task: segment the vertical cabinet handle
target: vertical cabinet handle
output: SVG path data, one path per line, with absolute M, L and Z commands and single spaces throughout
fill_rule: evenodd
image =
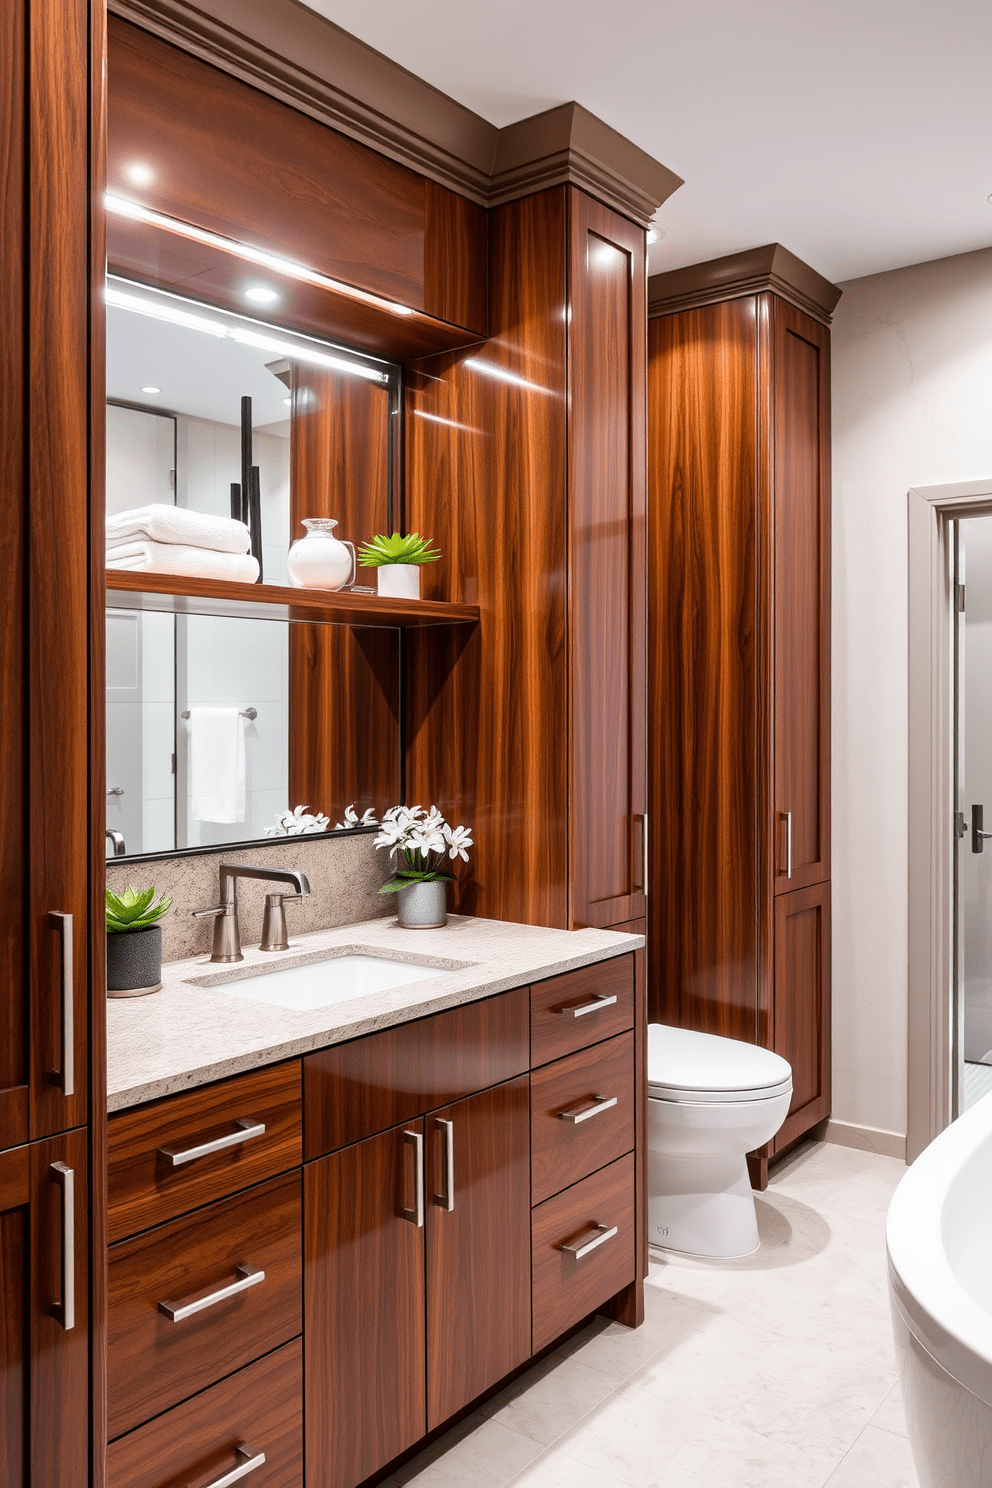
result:
M 266 1461 L 265 1453 L 260 1451 L 256 1452 L 246 1443 L 241 1443 L 236 1449 L 236 1455 L 243 1460 L 239 1465 L 207 1486 L 207 1488 L 226 1488 L 244 1478 L 249 1474 L 264 1465 Z
M 443 1194 L 434 1193 L 434 1203 L 449 1212 L 454 1209 L 454 1149 L 453 1120 L 435 1118 L 435 1127 L 443 1133 L 445 1145 L 445 1190 Z
M 48 925 L 60 933 L 61 943 L 62 1054 L 61 1059 L 61 1070 L 52 1071 L 52 1079 L 61 1089 L 64 1096 L 69 1097 L 74 1094 L 74 1023 L 73 972 L 74 962 L 73 939 L 73 916 L 70 912 L 49 912 Z
M 785 860 L 785 877 L 790 880 L 792 876 L 793 860 L 792 817 L 792 811 L 779 812 L 779 820 L 785 824 L 786 849 Z
M 403 1136 L 405 1144 L 413 1147 L 415 1171 L 415 1205 L 413 1209 L 402 1208 L 402 1218 L 420 1228 L 424 1227 L 425 1215 L 424 1150 L 424 1140 L 422 1134 L 418 1132 L 404 1131 Z
M 61 1191 L 62 1223 L 61 1258 L 61 1301 L 52 1305 L 52 1314 L 66 1331 L 72 1331 L 75 1323 L 75 1225 L 74 1170 L 61 1162 L 50 1164 L 50 1172 Z
M 647 813 L 641 813 L 638 818 L 641 822 L 642 834 L 642 858 L 641 891 L 646 898 L 648 894 L 649 854 L 648 842 L 649 820 Z

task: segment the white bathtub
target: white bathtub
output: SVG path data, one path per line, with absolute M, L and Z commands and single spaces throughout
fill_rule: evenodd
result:
M 989 1095 L 955 1122 L 919 1157 L 899 1184 L 889 1209 L 886 1230 L 892 1315 L 909 1435 L 922 1488 L 988 1488 L 992 1483 L 992 1099 Z

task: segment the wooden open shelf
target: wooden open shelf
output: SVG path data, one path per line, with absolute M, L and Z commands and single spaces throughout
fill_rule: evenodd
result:
M 442 625 L 478 623 L 479 606 L 430 600 L 408 601 L 351 592 L 335 592 L 130 571 L 107 570 L 108 606 L 119 608 L 248 619 L 272 619 L 377 628 L 419 628 Z

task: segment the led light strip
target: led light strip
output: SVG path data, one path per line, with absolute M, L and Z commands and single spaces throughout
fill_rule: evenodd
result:
M 398 316 L 416 316 L 416 311 L 404 305 L 380 297 L 324 275 L 313 269 L 246 244 L 232 240 L 155 211 L 129 199 L 108 193 L 103 197 L 107 212 L 151 225 L 269 269 L 283 276 L 334 291 Z

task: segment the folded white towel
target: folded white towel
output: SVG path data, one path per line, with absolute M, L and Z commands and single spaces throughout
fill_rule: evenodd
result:
M 129 510 L 108 517 L 106 523 L 107 548 L 134 539 L 202 548 L 226 553 L 247 554 L 251 546 L 250 532 L 244 523 L 231 518 L 204 514 L 194 510 L 163 504 L 152 504 Z
M 220 823 L 235 823 L 245 821 L 246 779 L 245 719 L 238 708 L 195 707 L 190 709 L 188 725 L 190 743 L 189 760 L 189 782 L 192 818 L 197 821 Z
M 134 540 L 107 548 L 106 563 L 109 568 L 228 580 L 254 583 L 258 580 L 259 566 L 257 559 L 249 554 L 244 555 L 172 543 L 162 544 L 146 540 Z

